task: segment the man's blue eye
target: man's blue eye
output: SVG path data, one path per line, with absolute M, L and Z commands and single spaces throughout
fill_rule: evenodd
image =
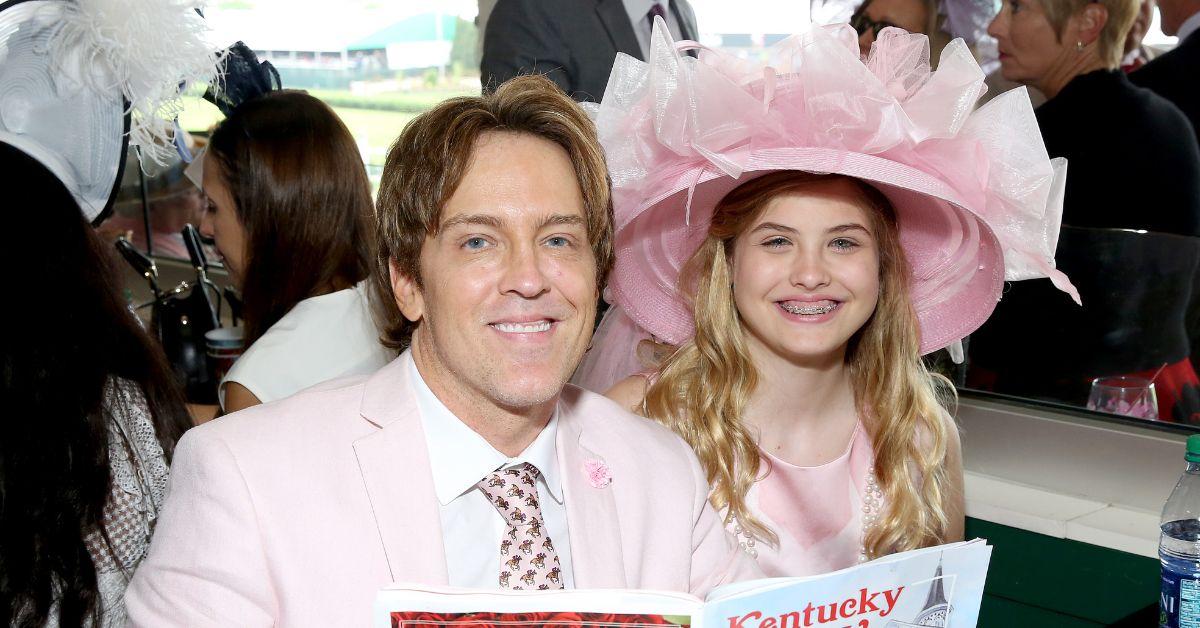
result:
M 547 242 L 550 246 L 557 247 L 562 247 L 569 246 L 570 242 L 567 238 L 559 236 L 549 238 Z
M 481 237 L 475 237 L 467 240 L 464 244 L 465 247 L 469 249 L 478 249 L 484 247 L 487 243 L 485 239 Z

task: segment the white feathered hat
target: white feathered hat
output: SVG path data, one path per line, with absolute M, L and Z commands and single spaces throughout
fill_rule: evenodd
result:
M 163 165 L 177 149 L 176 117 L 181 109 L 180 90 L 188 81 L 209 81 L 215 76 L 219 47 L 212 44 L 197 0 L 10 0 L 0 4 L 0 140 L 26 152 L 50 169 L 75 196 L 86 219 L 98 224 L 111 208 L 119 185 L 127 145 L 137 145 L 141 158 Z

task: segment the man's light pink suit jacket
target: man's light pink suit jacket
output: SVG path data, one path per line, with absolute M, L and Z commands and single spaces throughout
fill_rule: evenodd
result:
M 190 430 L 177 446 L 167 499 L 148 556 L 136 573 L 125 598 L 132 626 L 369 626 L 375 592 L 391 582 L 447 584 L 439 509 L 429 468 L 427 448 L 410 379 L 411 360 L 399 358 L 370 377 L 330 382 L 280 401 L 248 409 Z M 709 489 L 699 464 L 686 443 L 661 426 L 628 413 L 602 396 L 568 385 L 561 397 L 557 444 L 570 539 L 574 581 L 576 588 L 635 588 L 686 591 L 702 596 L 718 584 L 761 575 L 728 535 L 706 499 Z M 602 460 L 611 471 L 611 485 L 598 489 L 589 481 L 585 462 Z

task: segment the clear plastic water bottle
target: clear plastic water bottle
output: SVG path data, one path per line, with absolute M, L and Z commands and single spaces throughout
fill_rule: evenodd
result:
M 1161 519 L 1161 531 L 1159 553 L 1162 562 L 1159 628 L 1200 628 L 1200 434 L 1188 437 L 1185 457 L 1187 466 L 1164 507 Z

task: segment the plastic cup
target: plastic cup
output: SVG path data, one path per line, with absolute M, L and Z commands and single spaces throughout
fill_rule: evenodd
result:
M 206 346 L 206 352 L 210 368 L 213 372 L 215 382 L 220 382 L 228 372 L 234 363 L 242 353 L 244 349 L 243 328 L 239 327 L 227 327 L 210 330 L 205 334 Z

